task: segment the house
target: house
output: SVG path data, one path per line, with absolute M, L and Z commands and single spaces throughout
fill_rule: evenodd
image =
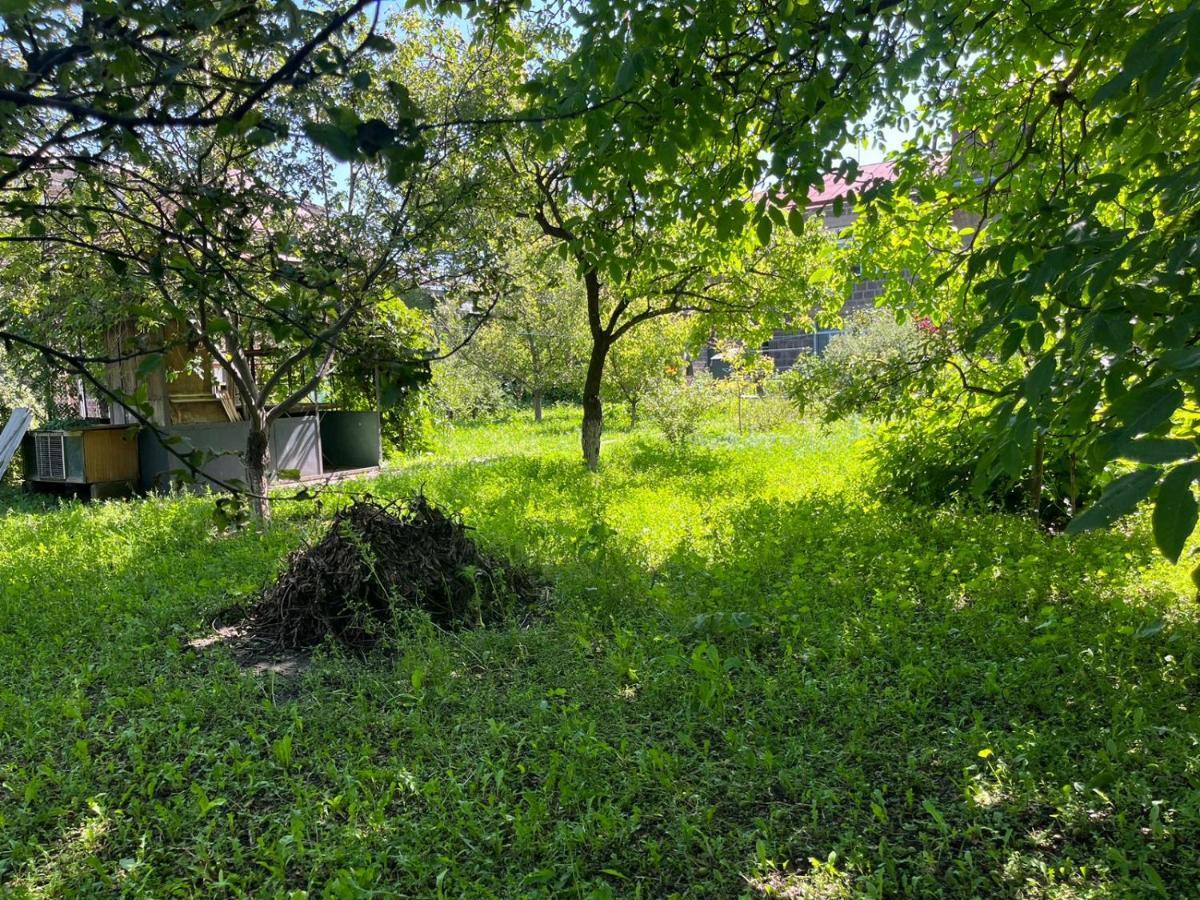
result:
M 805 207 L 806 215 L 820 217 L 825 230 L 838 236 L 858 218 L 853 206 L 846 199 L 851 192 L 858 194 L 878 184 L 895 180 L 896 174 L 892 162 L 881 162 L 862 166 L 855 178 L 848 181 L 835 173 L 826 176 L 822 187 L 810 189 Z M 829 342 L 841 330 L 836 328 L 818 328 L 804 331 L 777 330 L 759 350 L 773 360 L 776 371 L 785 371 L 791 368 L 803 354 L 823 353 Z M 872 308 L 884 289 L 884 282 L 876 280 L 864 280 L 854 285 L 850 297 L 838 313 L 843 318 L 856 311 Z M 708 369 L 718 376 L 724 374 L 724 367 L 713 346 L 707 346 L 693 363 L 694 369 Z

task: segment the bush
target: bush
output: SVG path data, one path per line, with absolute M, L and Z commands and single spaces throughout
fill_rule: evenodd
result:
M 771 376 L 758 385 L 759 389 L 754 395 L 743 392 L 739 422 L 740 430 L 754 432 L 772 432 L 789 426 L 794 423 L 797 417 L 797 409 L 786 393 L 786 383 L 782 376 Z
M 414 392 L 399 403 L 383 410 L 382 419 L 382 433 L 385 449 L 389 454 L 418 454 L 432 450 L 435 426 L 430 390 L 426 387 Z
M 501 418 L 515 410 L 514 400 L 499 382 L 458 359 L 452 359 L 434 367 L 430 395 L 430 408 L 435 419 L 450 422 L 462 422 Z
M 1001 474 L 984 481 L 977 474 L 980 457 L 995 439 L 994 422 L 980 411 L 953 411 L 939 409 L 920 411 L 881 428 L 868 454 L 875 464 L 875 488 L 883 496 L 903 497 L 930 506 L 965 504 L 1012 512 L 1031 512 L 1034 505 L 1031 499 L 1033 471 L 1032 459 L 1015 474 Z M 1099 471 L 1075 458 L 1069 446 L 1060 440 L 1050 439 L 1045 446 L 1040 497 L 1037 504 L 1038 518 L 1047 525 L 1063 525 L 1079 507 L 1091 501 L 1099 493 Z
M 1025 376 L 1018 358 L 999 363 L 995 354 L 978 353 L 969 358 L 956 350 L 959 325 L 935 326 L 927 320 L 899 322 L 887 311 L 874 310 L 851 315 L 845 332 L 833 339 L 823 357 L 803 357 L 786 377 L 786 392 L 803 412 L 814 411 L 826 422 L 857 414 L 883 423 L 871 453 L 876 465 L 876 489 L 884 495 L 901 496 L 930 506 L 967 503 L 994 509 L 1035 514 L 1044 525 L 1061 525 L 1094 496 L 1102 470 L 1076 458 L 1073 446 L 1058 438 L 1044 438 L 1040 478 L 1035 475 L 1033 454 L 1026 460 L 1010 454 L 991 399 Z M 1006 462 L 1002 470 L 994 466 L 998 456 Z
M 694 377 L 691 382 L 679 381 L 667 381 L 660 383 L 645 401 L 647 417 L 660 429 L 668 442 L 677 447 L 685 445 L 697 431 L 704 416 L 720 402 L 720 395 L 711 376 L 702 374 Z
M 905 497 L 932 506 L 972 500 L 971 486 L 985 431 L 978 422 L 969 418 L 948 421 L 941 417 L 921 416 L 907 419 L 881 427 L 869 453 L 876 470 L 875 488 L 883 495 Z
M 785 377 L 785 391 L 804 413 L 813 411 L 826 421 L 834 421 L 849 415 L 861 415 L 874 420 L 884 420 L 905 412 L 915 400 L 933 393 L 945 377 L 945 363 L 949 349 L 949 334 L 925 322 L 898 321 L 890 312 L 875 309 L 856 312 L 847 318 L 844 331 L 832 339 L 823 355 L 803 355 Z

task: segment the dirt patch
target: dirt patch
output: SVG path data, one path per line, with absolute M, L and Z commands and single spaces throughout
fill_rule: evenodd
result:
M 304 651 L 282 649 L 256 637 L 245 624 L 230 625 L 216 625 L 209 635 L 191 640 L 187 646 L 194 651 L 201 652 L 216 646 L 227 646 L 242 669 L 258 675 L 273 674 L 286 677 L 300 675 L 311 663 L 311 655 Z
M 440 627 L 453 630 L 497 622 L 519 607 L 528 607 L 543 595 L 540 585 L 528 572 L 505 565 L 480 550 L 459 518 L 446 514 L 420 496 L 384 505 L 362 500 L 339 511 L 322 541 L 293 553 L 279 578 L 265 589 L 241 626 L 241 640 L 274 650 L 307 650 L 332 637 L 350 649 L 367 650 L 395 632 L 407 610 L 423 610 Z

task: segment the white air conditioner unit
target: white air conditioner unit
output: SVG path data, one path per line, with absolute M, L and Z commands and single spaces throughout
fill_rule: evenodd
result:
M 54 480 L 61 481 L 66 480 L 65 435 L 60 432 L 36 432 L 33 436 L 36 477 L 40 480 Z

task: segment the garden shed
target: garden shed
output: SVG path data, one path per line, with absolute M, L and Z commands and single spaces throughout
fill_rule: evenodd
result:
M 240 401 L 221 368 L 202 347 L 189 345 L 162 331 L 150 336 L 153 345 L 166 348 L 157 361 L 152 353 L 129 352 L 134 343 L 131 325 L 112 328 L 104 336 L 110 361 L 103 376 L 107 387 L 115 396 L 138 396 L 142 401 L 143 415 L 155 428 L 143 428 L 138 414 L 118 401 L 108 400 L 106 417 L 31 431 L 24 441 L 24 469 L 28 486 L 36 491 L 69 490 L 96 496 L 167 489 L 184 468 L 169 446 L 178 451 L 203 450 L 213 455 L 201 468 L 196 484 L 214 487 L 247 479 L 242 453 L 247 444 L 249 425 L 242 414 Z M 283 472 L 304 482 L 372 471 L 381 461 L 380 410 L 347 410 L 322 403 L 323 390 L 319 384 L 307 401 L 295 405 L 272 424 L 270 434 L 270 478 L 279 481 Z M 270 366 L 270 347 L 255 351 L 259 365 Z

